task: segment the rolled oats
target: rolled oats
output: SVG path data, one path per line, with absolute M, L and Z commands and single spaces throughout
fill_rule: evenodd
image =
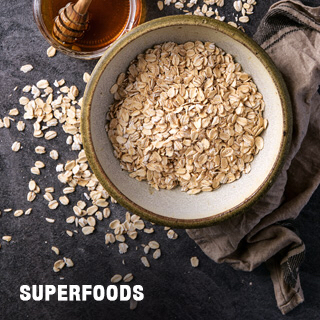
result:
M 14 213 L 14 217 L 21 217 L 19 216 L 23 215 L 24 211 L 23 213 L 23 210 L 19 209 L 20 210 L 16 210 Z
M 161 255 L 161 250 L 160 249 L 156 249 L 153 254 L 153 259 L 159 259 Z
M 150 241 L 148 244 L 148 246 L 152 249 L 158 249 L 160 246 L 158 242 L 156 241 Z
M 95 228 L 91 226 L 86 226 L 82 228 L 82 231 L 84 235 L 88 235 L 94 232 Z
M 30 64 L 26 64 L 26 65 L 21 66 L 20 70 L 25 73 L 26 73 L 32 70 L 33 68 L 34 67 Z
M 25 127 L 25 123 L 22 121 L 18 121 L 17 126 L 18 131 L 24 131 Z
M 3 240 L 7 242 L 10 242 L 12 240 L 12 236 L 10 236 L 6 235 L 2 237 L 2 241 Z
M 52 46 L 51 46 L 47 49 L 47 53 L 46 51 L 48 57 L 52 57 L 55 56 L 56 52 L 56 49 Z
M 65 264 L 64 260 L 59 260 L 55 262 L 53 267 L 53 271 L 55 272 L 59 272 L 65 265 Z
M 262 97 L 250 76 L 242 70 L 241 65 L 234 61 L 233 57 L 211 43 L 196 41 L 178 45 L 172 42 L 157 45 L 137 57 L 130 65 L 126 75 L 111 88 L 115 99 L 108 113 L 106 128 L 116 156 L 120 161 L 121 168 L 129 172 L 130 176 L 140 181 L 145 180 L 156 189 L 172 189 L 180 184 L 181 190 L 193 195 L 206 191 L 211 191 L 240 178 L 247 170 L 237 164 L 245 158 L 251 162 L 263 146 L 263 139 L 259 135 L 264 129 L 264 120 L 262 116 L 265 104 Z M 145 227 L 142 220 L 134 226 L 140 230 Z M 243 22 L 249 18 L 246 16 L 239 21 Z
M 116 274 L 111 278 L 111 282 L 113 283 L 117 283 L 121 281 L 122 280 L 122 276 L 120 274 Z
M 52 245 L 51 250 L 57 255 L 61 254 L 60 253 L 59 249 L 57 247 L 53 246 Z
M 73 263 L 72 259 L 64 257 L 63 260 L 68 268 L 75 266 L 74 265 L 74 261 Z
M 131 273 L 126 274 L 123 278 L 124 283 L 125 282 L 129 282 L 133 280 L 133 274 Z
M 148 257 L 142 256 L 141 259 L 141 261 L 145 267 L 150 267 L 150 264 L 147 258 Z
M 59 205 L 58 201 L 57 200 L 53 200 L 48 203 L 48 207 L 53 210 L 55 210 Z
M 195 256 L 190 259 L 190 260 L 192 267 L 198 267 L 199 263 L 199 259 Z
M 157 1 L 157 5 L 159 10 L 162 11 L 164 7 L 163 1 Z
M 245 23 L 249 22 L 249 17 L 245 15 L 244 15 L 240 17 L 239 20 L 241 23 Z
M 17 141 L 15 141 L 12 145 L 11 149 L 13 150 L 11 151 L 18 152 L 19 151 L 21 147 L 21 143 Z
M 49 154 L 50 157 L 54 160 L 58 160 L 59 156 L 59 154 L 57 150 L 51 150 Z

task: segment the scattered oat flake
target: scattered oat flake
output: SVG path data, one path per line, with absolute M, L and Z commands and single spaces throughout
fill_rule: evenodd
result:
M 59 249 L 57 247 L 53 246 L 52 245 L 51 250 L 57 255 L 61 254 L 60 253 Z
M 41 146 L 37 146 L 35 149 L 35 152 L 38 154 L 42 154 L 46 153 L 46 151 L 45 147 Z
M 90 79 L 90 74 L 86 72 L 83 74 L 83 81 L 86 83 L 88 83 Z
M 37 185 L 35 181 L 34 180 L 30 180 L 28 186 L 30 191 L 34 191 L 35 190 Z
M 75 216 L 70 216 L 66 219 L 66 223 L 71 224 L 75 222 Z
M 105 244 L 113 243 L 117 240 L 115 240 L 115 236 L 111 233 L 107 233 L 105 236 Z
M 63 193 L 65 194 L 69 194 L 74 192 L 75 190 L 75 188 L 73 187 L 67 187 L 63 189 Z
M 73 232 L 69 230 L 66 230 L 66 234 L 70 237 L 74 236 L 73 235 Z
M 33 85 L 31 89 L 31 93 L 33 94 L 33 98 L 35 99 L 39 97 L 41 94 L 41 92 L 37 86 Z
M 47 50 L 47 56 L 49 57 L 51 57 L 55 56 L 56 52 L 56 49 L 52 46 L 50 46 Z
M 46 135 L 44 136 L 46 140 L 50 140 L 55 138 L 57 136 L 57 132 L 53 131 L 48 131 L 44 134 Z
M 51 193 L 46 192 L 43 196 L 45 200 L 47 200 L 49 202 L 53 200 L 53 195 L 52 197 Z
M 138 302 L 132 298 L 130 300 L 130 310 L 135 310 L 137 308 Z
M 26 73 L 32 70 L 33 68 L 34 67 L 30 64 L 26 64 L 26 65 L 21 66 L 20 70 L 25 73 Z
M 238 1 L 234 1 L 233 5 L 235 10 L 238 12 L 241 12 L 242 8 L 242 1 L 240 0 L 236 0 Z
M 96 219 L 93 217 L 91 216 L 87 218 L 87 222 L 89 226 L 94 227 L 96 224 Z
M 192 267 L 198 267 L 199 263 L 199 259 L 195 256 L 193 256 L 190 260 Z
M 17 126 L 18 131 L 24 131 L 25 127 L 25 123 L 22 121 L 18 121 Z
M 131 282 L 133 279 L 133 274 L 131 273 L 126 274 L 123 278 L 123 281 L 126 282 Z
M 19 216 L 23 215 L 24 211 L 23 213 L 23 210 L 19 209 L 20 210 L 16 210 L 14 213 L 14 217 L 21 217 Z
M 59 204 L 57 200 L 53 200 L 49 202 L 48 207 L 53 210 L 57 208 L 59 205 Z
M 35 192 L 31 191 L 29 191 L 27 195 L 27 201 L 31 202 L 35 200 L 36 196 Z
M 10 110 L 9 113 L 10 116 L 14 116 L 19 115 L 19 110 L 16 108 L 14 108 Z
M 169 231 L 168 229 L 167 235 L 169 239 L 177 239 L 178 237 L 178 235 L 174 230 L 170 229 Z
M 150 264 L 147 258 L 148 257 L 142 256 L 141 259 L 141 261 L 145 267 L 150 267 Z
M 41 161 L 36 161 L 35 163 L 35 167 L 39 168 L 40 169 L 45 167 L 45 164 Z
M 112 221 L 109 225 L 109 226 L 111 229 L 115 229 L 120 226 L 120 220 L 116 219 Z
M 11 151 L 18 152 L 19 151 L 21 147 L 21 143 L 17 141 L 15 141 L 12 145 L 11 149 L 13 150 Z
M 148 244 L 151 249 L 158 249 L 160 246 L 158 242 L 156 241 L 150 241 Z
M 153 259 L 159 259 L 161 255 L 161 249 L 156 249 L 153 254 Z
M 3 240 L 9 242 L 12 240 L 12 236 L 11 236 L 5 235 L 7 236 L 3 236 L 2 239 Z
M 69 267 L 69 268 L 74 266 L 74 261 L 73 263 L 72 259 L 64 257 L 63 259 L 67 267 Z
M 95 214 L 97 219 L 100 221 L 104 220 L 103 219 L 103 215 L 101 211 L 97 211 Z
M 239 19 L 239 20 L 241 23 L 245 23 L 249 22 L 249 17 L 247 16 L 241 16 Z
M 31 90 L 31 86 L 30 85 L 26 85 L 22 90 L 24 92 L 30 92 Z
M 31 211 L 32 213 L 32 208 L 30 208 L 25 211 L 25 215 L 30 215 Z
M 40 80 L 36 83 L 36 87 L 40 89 L 44 89 L 48 87 L 49 86 L 49 82 L 47 80 L 43 79 L 41 80 Z
M 67 196 L 63 196 L 59 197 L 59 200 L 62 205 L 68 205 L 69 204 L 69 200 Z
M 51 150 L 49 154 L 49 155 L 53 160 L 57 160 L 59 158 L 59 154 L 57 150 Z
M 229 21 L 228 24 L 236 28 L 238 27 L 236 23 L 232 21 Z
M 147 254 L 149 253 L 150 249 L 150 248 L 147 244 L 144 248 L 144 253 Z
M 104 218 L 109 218 L 111 213 L 111 212 L 110 208 L 104 208 L 103 210 L 103 214 Z
M 154 228 L 144 228 L 143 231 L 148 234 L 154 233 Z
M 3 120 L 3 124 L 5 128 L 10 128 L 11 124 L 10 119 L 8 117 L 4 117 Z
M 90 226 L 86 226 L 82 228 L 82 231 L 84 235 L 88 235 L 94 232 L 95 228 Z
M 40 169 L 36 167 L 32 167 L 30 170 L 32 171 L 30 172 L 36 175 L 40 175 Z
M 122 280 L 122 276 L 120 274 L 116 274 L 111 278 L 111 282 L 113 283 L 117 283 L 121 281 Z
M 126 243 L 122 242 L 119 244 L 119 253 L 122 254 L 126 253 L 128 249 L 128 245 Z
M 143 230 L 145 226 L 144 222 L 143 220 L 139 220 L 134 222 L 134 227 L 139 230 Z
M 55 272 L 59 272 L 65 265 L 65 264 L 64 260 L 60 259 L 62 260 L 59 260 L 54 263 L 53 270 Z
M 159 10 L 162 11 L 164 7 L 163 1 L 157 1 L 157 5 Z

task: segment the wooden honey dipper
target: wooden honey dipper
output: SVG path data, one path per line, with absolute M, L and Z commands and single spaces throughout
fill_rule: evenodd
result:
M 93 0 L 78 0 L 76 4 L 69 3 L 64 7 L 60 9 L 59 14 L 55 19 L 52 33 L 57 40 L 63 44 L 70 44 L 74 43 L 77 39 L 81 38 L 85 32 L 88 28 L 89 22 L 88 8 L 92 1 Z

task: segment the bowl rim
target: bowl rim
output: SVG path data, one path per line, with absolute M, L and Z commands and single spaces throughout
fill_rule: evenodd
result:
M 290 147 L 292 132 L 292 114 L 290 98 L 286 85 L 281 74 L 267 53 L 253 40 L 241 31 L 225 23 L 205 17 L 193 16 L 177 15 L 158 18 L 145 23 L 138 26 L 116 41 L 104 54 L 100 59 L 94 69 L 91 75 L 90 81 L 87 83 L 83 99 L 81 117 L 81 131 L 84 149 L 90 166 L 100 183 L 117 202 L 132 213 L 157 224 L 183 229 L 206 227 L 216 224 L 244 212 L 260 199 L 270 188 L 278 175 L 284 163 Z M 268 72 L 277 89 L 282 107 L 283 117 L 283 133 L 279 152 L 272 168 L 263 182 L 255 192 L 235 207 L 212 216 L 196 219 L 181 219 L 163 216 L 150 211 L 140 206 L 129 199 L 113 184 L 104 171 L 95 152 L 91 134 L 90 123 L 90 117 L 91 105 L 94 93 L 100 78 L 106 67 L 116 54 L 129 43 L 149 32 L 157 29 L 172 26 L 181 26 L 183 25 L 196 26 L 201 25 L 223 33 L 231 37 L 242 44 L 257 56 Z

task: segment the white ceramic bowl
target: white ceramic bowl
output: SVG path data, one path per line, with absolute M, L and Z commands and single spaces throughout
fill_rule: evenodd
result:
M 154 222 L 174 227 L 190 228 L 207 226 L 231 217 L 247 209 L 267 191 L 281 168 L 290 142 L 292 122 L 290 101 L 285 85 L 280 74 L 269 57 L 256 43 L 243 33 L 228 25 L 209 18 L 179 15 L 162 18 L 140 25 L 112 45 L 96 65 L 86 89 L 83 104 L 81 129 L 83 137 L 84 148 L 90 165 L 99 180 L 106 190 L 122 205 L 132 212 Z M 154 190 L 145 182 L 141 182 L 129 177 L 128 172 L 121 170 L 119 163 L 113 153 L 113 148 L 105 131 L 106 115 L 109 106 L 113 101 L 113 97 L 109 92 L 120 72 L 125 72 L 130 62 L 140 53 L 156 44 L 171 41 L 178 43 L 196 40 L 213 42 L 218 46 L 233 56 L 242 66 L 245 72 L 249 73 L 263 95 L 266 105 L 264 116 L 270 122 L 267 130 L 263 133 L 264 143 L 264 148 L 255 158 L 251 165 L 252 171 L 248 174 L 244 174 L 242 178 L 230 184 L 223 185 L 217 190 L 210 192 L 204 192 L 193 196 L 181 191 L 179 187 L 172 190 Z

